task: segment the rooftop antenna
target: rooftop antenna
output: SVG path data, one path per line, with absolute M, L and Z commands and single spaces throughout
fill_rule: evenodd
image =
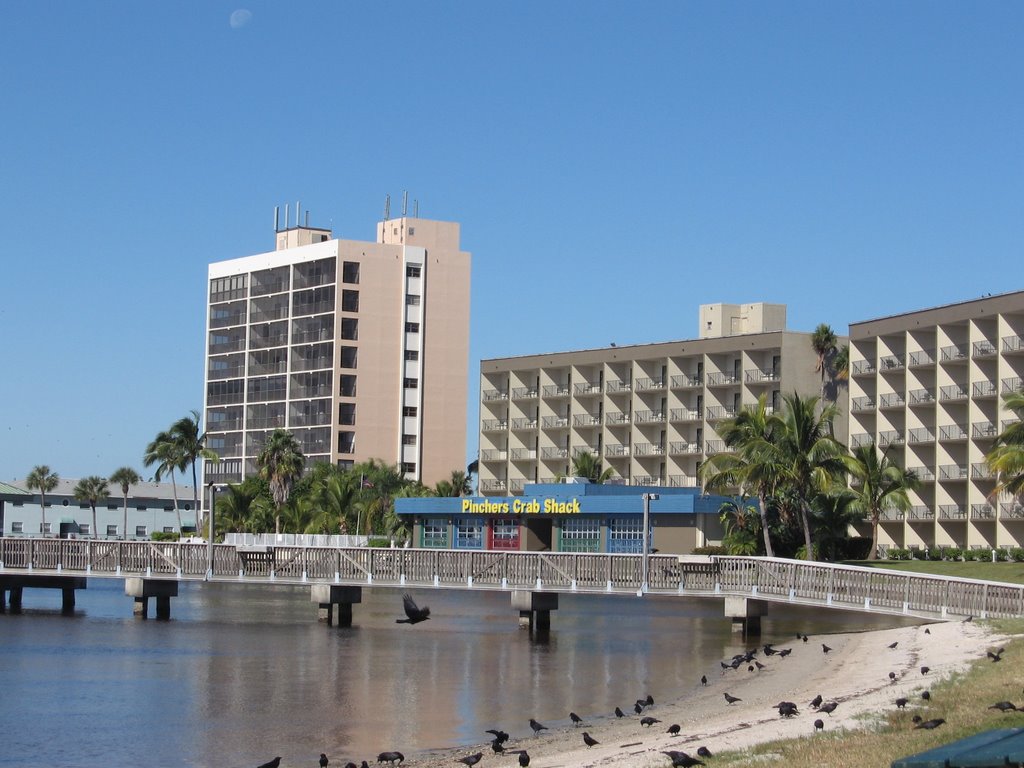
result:
M 418 200 L 414 199 L 413 204 L 413 218 L 419 218 L 418 213 Z
M 308 209 L 305 213 L 305 227 L 309 229 L 309 212 Z
M 290 215 L 289 210 L 289 205 L 290 204 L 286 203 L 285 208 L 285 214 L 284 218 L 285 226 L 285 230 L 287 230 L 289 226 L 289 221 Z
M 296 213 L 296 227 L 300 227 L 300 202 L 297 200 L 295 209 Z
M 384 212 L 384 220 L 387 221 L 389 220 L 390 212 L 390 194 L 387 194 L 386 197 Z
M 408 195 L 407 191 L 403 191 L 402 213 L 403 219 L 407 214 L 407 207 Z
M 275 206 L 274 211 L 274 230 L 276 234 L 279 230 L 279 206 Z

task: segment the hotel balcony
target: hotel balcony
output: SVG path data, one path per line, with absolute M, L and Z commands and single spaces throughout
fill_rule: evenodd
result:
M 489 432 L 504 431 L 508 429 L 508 424 L 507 420 L 495 420 L 484 420 L 482 423 L 482 431 Z
M 699 443 L 694 443 L 683 441 L 674 441 L 670 443 L 669 452 L 673 455 L 699 455 L 701 452 L 701 447 Z
M 666 485 L 660 476 L 646 475 L 633 476 L 629 485 L 636 486 L 661 486 Z
M 543 447 L 540 452 L 540 456 L 542 460 L 559 459 L 565 459 L 569 457 L 569 449 L 565 447 Z
M 483 391 L 483 398 L 484 402 L 501 401 L 506 401 L 510 398 L 507 391 L 495 389 L 489 389 Z
M 918 367 L 933 366 L 935 363 L 935 355 L 934 350 L 919 350 L 909 353 L 909 367 Z
M 989 421 L 972 423 L 972 439 L 983 440 L 994 439 L 998 433 L 995 424 Z
M 527 400 L 536 399 L 539 393 L 537 389 L 532 387 L 519 387 L 511 389 L 511 394 L 512 400 Z
M 525 486 L 528 481 L 525 479 L 520 478 L 518 479 L 513 479 L 510 483 L 510 492 L 514 494 L 521 494 L 524 490 Z
M 908 438 L 907 442 L 910 444 L 926 444 L 935 442 L 935 436 L 931 429 L 920 427 L 922 428 L 914 428 L 908 431 Z
M 611 412 L 606 414 L 605 415 L 605 423 L 610 426 L 621 425 L 625 425 L 630 423 L 630 414 L 627 412 Z
M 856 397 L 851 399 L 851 411 L 856 413 L 870 411 L 874 410 L 876 404 L 873 398 L 866 396 Z
M 942 481 L 965 481 L 968 477 L 968 466 L 959 464 L 950 464 L 939 466 L 939 479 Z
M 666 420 L 664 412 L 651 410 L 634 411 L 634 423 L 638 424 L 661 423 L 665 423 Z
M 878 438 L 878 446 L 883 449 L 891 445 L 902 445 L 906 441 L 903 435 L 900 431 L 894 430 L 887 430 L 879 433 Z
M 712 372 L 707 375 L 707 387 L 725 387 L 740 384 L 739 377 L 732 374 L 721 372 Z
M 480 490 L 484 492 L 507 491 L 507 480 L 501 479 L 485 480 L 480 480 Z
M 621 444 L 612 444 L 605 446 L 604 454 L 606 457 L 619 458 L 630 456 L 630 446 Z
M 600 456 L 602 454 L 600 447 L 596 446 L 585 445 L 583 446 L 577 446 L 572 449 L 572 454 L 574 458 L 576 458 L 582 455 Z
M 1006 355 L 1013 355 L 1024 354 L 1024 337 L 1017 335 L 1011 335 L 1002 338 L 1002 352 Z
M 547 399 L 568 397 L 571 394 L 570 389 L 567 385 L 545 385 L 542 389 L 543 397 Z
M 910 407 L 935 404 L 935 396 L 933 391 L 926 388 L 912 390 L 908 393 Z
M 586 382 L 582 383 L 578 383 L 573 386 L 574 395 L 579 397 L 584 396 L 591 396 L 600 395 L 602 392 L 602 387 L 600 383 L 590 382 Z
M 665 456 L 665 449 L 664 445 L 653 443 L 637 443 L 633 445 L 633 455 L 637 457 Z
M 944 504 L 939 506 L 939 511 L 938 518 L 941 520 L 967 520 L 967 512 L 962 506 L 955 504 Z
M 915 467 L 909 467 L 908 471 L 913 472 L 921 483 L 930 483 L 935 481 L 935 474 L 931 468 L 923 466 L 917 466 Z
M 940 400 L 944 402 L 960 401 L 968 399 L 968 393 L 962 386 L 954 384 L 940 387 Z
M 856 448 L 870 444 L 874 441 L 870 433 L 859 433 L 851 436 L 850 442 L 852 448 Z
M 984 462 L 976 462 L 971 464 L 971 478 L 977 480 L 996 480 L 996 473 Z
M 983 382 L 977 382 L 972 385 L 972 394 L 975 399 L 994 398 L 997 396 L 997 386 L 995 382 L 981 381 Z
M 874 361 L 864 360 L 853 361 L 851 368 L 853 376 L 858 376 L 874 374 L 877 371 L 873 362 Z
M 1000 515 L 1002 519 L 1024 520 L 1024 504 L 1019 501 L 1010 501 L 1000 503 Z
M 712 421 L 730 418 L 734 418 L 737 414 L 737 410 L 723 406 L 710 406 L 706 408 L 707 420 Z
M 536 429 L 538 426 L 538 420 L 535 418 L 516 418 L 511 421 L 512 431 L 527 431 Z
M 987 503 L 976 503 L 971 505 L 971 511 L 970 516 L 972 520 L 995 520 L 996 516 L 996 510 L 995 506 Z
M 602 421 L 601 415 L 589 414 L 581 414 L 573 417 L 573 425 L 576 427 L 596 427 L 601 425 Z
M 1022 377 L 1009 377 L 1001 380 L 1001 390 L 1003 394 L 1015 392 L 1021 389 L 1022 385 Z
M 699 388 L 703 386 L 702 376 L 690 376 L 686 374 L 671 375 L 670 382 L 670 387 L 674 389 Z
M 759 369 L 753 369 L 744 371 L 744 378 L 746 383 L 754 385 L 759 384 L 767 385 L 780 380 L 780 375 L 778 371 L 772 370 L 766 371 Z
M 997 347 L 991 342 L 987 340 L 980 340 L 982 341 L 977 341 L 972 344 L 972 356 L 973 358 L 996 356 L 997 352 Z
M 537 459 L 538 453 L 536 449 L 518 448 L 514 448 L 509 451 L 511 461 L 533 461 Z
M 488 449 L 482 449 L 480 452 L 480 457 L 483 462 L 505 462 L 508 458 L 508 450 Z
M 895 509 L 885 509 L 880 512 L 879 518 L 881 522 L 896 522 L 904 520 L 905 514 L 901 510 Z
M 947 346 L 942 348 L 940 358 L 943 363 L 950 363 L 965 362 L 969 356 L 968 351 L 969 349 L 967 344 L 960 344 Z
M 702 420 L 701 412 L 697 409 L 679 408 L 674 408 L 670 410 L 669 418 L 673 422 L 698 422 Z
M 905 368 L 905 356 L 902 354 L 894 354 L 890 355 L 884 356 L 879 360 L 879 366 L 882 372 L 891 372 L 901 370 Z
M 723 440 L 708 440 L 706 443 L 706 452 L 709 456 L 712 455 L 722 453 L 734 453 L 735 451 L 734 447 L 727 446 Z
M 699 481 L 697 477 L 686 475 L 669 475 L 667 479 L 667 485 L 670 487 L 699 487 Z
M 628 393 L 632 391 L 631 382 L 624 380 L 611 380 L 606 383 L 606 392 L 609 394 L 615 394 Z
M 542 420 L 542 427 L 545 429 L 555 429 L 568 428 L 569 424 L 569 418 L 560 416 L 545 416 Z
M 945 425 L 940 427 L 940 441 L 965 441 L 969 435 L 964 425 L 953 424 L 951 425 Z
M 909 508 L 906 514 L 906 519 L 913 521 L 927 521 L 934 520 L 935 516 L 934 512 L 928 505 L 914 505 Z
M 901 393 L 883 393 L 879 398 L 879 409 L 887 409 L 902 408 L 906 405 L 905 400 Z
M 664 390 L 666 385 L 664 378 L 640 378 L 635 380 L 635 391 L 639 392 L 648 391 Z

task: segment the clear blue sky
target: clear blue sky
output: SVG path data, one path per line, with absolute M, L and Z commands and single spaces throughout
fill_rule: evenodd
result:
M 699 303 L 765 301 L 789 304 L 789 328 L 805 331 L 824 321 L 843 334 L 852 321 L 1023 288 L 1024 190 L 1024 4 L 1017 2 L 345 2 L 67 2 L 0 6 L 0 204 L 3 209 L 0 407 L 0 479 L 20 478 L 41 462 L 67 477 L 109 473 L 124 463 L 141 469 L 141 453 L 154 434 L 202 403 L 206 267 L 209 262 L 271 250 L 273 206 L 301 200 L 315 226 L 330 226 L 339 237 L 372 240 L 388 193 L 397 212 L 403 189 L 419 202 L 421 216 L 462 222 L 463 247 L 473 253 L 469 450 L 475 453 L 479 360 L 485 358 L 694 337 Z

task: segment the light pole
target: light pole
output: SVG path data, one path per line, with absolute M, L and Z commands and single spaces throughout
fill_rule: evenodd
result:
M 211 580 L 214 572 L 214 525 L 215 521 L 214 514 L 216 496 L 219 486 L 212 482 L 209 483 L 210 495 L 210 504 L 208 518 L 208 561 L 207 580 Z
M 660 499 L 659 494 L 653 493 L 642 493 L 643 507 L 643 520 L 642 541 L 643 545 L 642 560 L 642 565 L 641 594 L 646 593 L 648 589 L 649 557 L 650 551 L 650 501 Z

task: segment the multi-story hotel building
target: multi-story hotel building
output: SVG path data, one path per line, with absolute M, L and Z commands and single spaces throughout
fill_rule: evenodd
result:
M 221 457 L 220 463 L 206 462 L 205 482 L 236 482 L 256 472 L 255 460 L 271 430 L 284 427 L 295 435 L 309 463 L 327 461 L 345 466 L 371 459 L 397 464 L 406 477 L 432 484 L 465 467 L 470 283 L 470 254 L 460 250 L 458 223 L 404 217 L 378 222 L 376 242 L 334 239 L 328 229 L 299 225 L 297 212 L 295 225 L 279 228 L 275 214 L 276 250 L 209 265 L 205 398 L 205 419 L 209 447 Z
M 770 408 L 780 408 L 783 393 L 818 394 L 822 388 L 809 333 L 785 331 L 785 305 L 757 304 L 713 304 L 700 307 L 700 339 L 486 360 L 481 361 L 479 487 L 481 495 L 521 494 L 527 484 L 554 482 L 557 477 L 570 475 L 573 457 L 585 451 L 599 456 L 619 480 L 632 485 L 681 487 L 698 485 L 698 469 L 707 456 L 726 448 L 715 429 L 719 422 L 756 403 L 763 394 Z M 837 424 L 837 437 L 845 440 L 845 415 Z
M 914 470 L 922 481 L 921 491 L 912 494 L 912 508 L 905 514 L 893 510 L 884 514 L 878 537 L 881 546 L 912 547 L 951 546 L 977 548 L 1019 546 L 1024 539 L 1024 508 L 1019 499 L 992 497 L 995 479 L 983 461 L 997 434 L 1015 417 L 1004 408 L 1001 395 L 1020 388 L 1024 371 L 1024 292 L 1017 292 L 850 324 L 850 446 L 873 442 L 906 468 Z

